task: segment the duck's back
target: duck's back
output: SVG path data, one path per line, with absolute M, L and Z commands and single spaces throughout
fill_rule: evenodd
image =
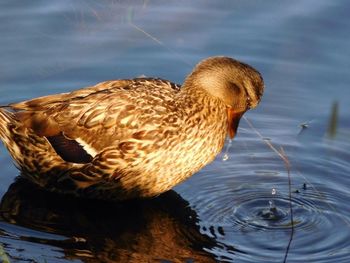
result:
M 28 127 L 33 129 L 38 135 L 49 137 L 56 136 L 62 133 L 69 139 L 78 139 L 83 144 L 88 144 L 96 153 L 109 145 L 128 139 L 133 136 L 140 136 L 150 130 L 164 126 L 168 117 L 177 115 L 177 110 L 175 98 L 181 86 L 164 80 L 147 78 L 138 78 L 131 80 L 120 80 L 103 82 L 94 86 L 66 93 L 47 96 L 9 105 L 11 108 L 17 111 L 16 116 Z

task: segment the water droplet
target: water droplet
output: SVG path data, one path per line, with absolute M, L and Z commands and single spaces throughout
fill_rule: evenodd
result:
M 226 143 L 225 151 L 222 158 L 222 161 L 227 161 L 229 158 L 229 150 L 232 144 L 232 139 L 230 139 L 229 138 L 228 143 Z
M 277 191 L 275 188 L 272 188 L 271 194 L 274 195 L 276 195 Z
M 271 211 L 276 209 L 276 208 L 275 204 L 273 200 L 269 200 L 269 207 Z M 271 193 L 272 196 L 275 196 L 277 192 L 276 188 L 272 188 Z

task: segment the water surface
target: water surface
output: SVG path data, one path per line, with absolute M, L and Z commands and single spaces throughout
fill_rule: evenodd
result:
M 246 118 L 254 125 L 256 131 L 243 119 L 238 134 L 230 147 L 211 164 L 169 193 L 155 200 L 124 204 L 89 202 L 48 194 L 21 180 L 15 182 L 15 178 L 19 175 L 4 147 L 0 146 L 0 192 L 1 200 L 0 243 L 11 262 L 283 262 L 287 253 L 287 262 L 350 262 L 350 170 L 349 166 L 350 152 L 350 77 L 349 20 L 350 4 L 345 1 L 310 0 L 306 1 L 189 1 L 61 1 L 54 3 L 39 0 L 30 2 L 16 1 L 3 1 L 0 5 L 0 104 L 71 90 L 109 79 L 130 78 L 142 75 L 160 77 L 180 83 L 199 60 L 212 55 L 232 56 L 252 65 L 262 73 L 267 84 L 263 100 L 257 109 L 246 114 Z M 288 171 L 283 160 L 266 144 L 270 142 L 279 152 L 282 148 L 290 163 L 291 195 L 289 200 Z M 290 205 L 292 204 L 294 220 L 292 225 Z

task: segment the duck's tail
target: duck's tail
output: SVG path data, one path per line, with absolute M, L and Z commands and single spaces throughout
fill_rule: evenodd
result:
M 40 185 L 44 185 L 47 180 L 45 177 L 51 171 L 54 173 L 67 169 L 67 165 L 63 161 L 55 152 L 48 142 L 46 138 L 35 134 L 33 130 L 27 127 L 16 117 L 16 113 L 11 112 L 4 107 L 0 107 L 0 138 L 14 160 L 16 165 L 28 179 Z
M 5 109 L 5 106 L 0 106 L 0 137 L 3 142 L 8 149 L 11 142 L 11 134 L 10 129 L 11 123 L 14 123 L 15 121 L 14 114 Z
M 15 130 L 18 125 L 18 121 L 15 117 L 15 114 L 11 112 L 6 109 L 8 107 L 0 106 L 0 138 L 14 160 L 17 167 L 18 168 L 20 169 L 23 163 L 23 157 L 22 159 L 21 149 L 18 144 L 16 138 L 16 136 L 13 131 Z

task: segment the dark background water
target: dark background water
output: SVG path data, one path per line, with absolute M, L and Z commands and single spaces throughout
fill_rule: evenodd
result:
M 0 192 L 1 200 L 0 245 L 11 262 L 269 262 L 283 262 L 289 242 L 292 236 L 287 262 L 350 262 L 350 167 L 350 102 L 350 33 L 350 5 L 346 0 L 268 1 L 37 1 L 0 1 L 0 104 L 71 90 L 109 79 L 130 78 L 142 75 L 160 77 L 180 83 L 199 60 L 212 55 L 232 56 L 252 65 L 263 74 L 266 84 L 266 91 L 259 107 L 245 115 L 263 136 L 263 140 L 243 119 L 237 137 L 227 151 L 227 156 L 221 154 L 214 162 L 166 195 L 149 202 L 119 204 L 81 201 L 48 194 L 20 181 L 10 187 L 18 173 L 4 147 L 0 146 Z M 294 236 L 291 231 L 287 169 L 279 156 L 266 145 L 269 141 L 278 149 L 283 148 L 291 164 L 292 197 L 291 202 L 294 213 Z M 276 206 L 275 218 L 269 218 L 271 201 Z

